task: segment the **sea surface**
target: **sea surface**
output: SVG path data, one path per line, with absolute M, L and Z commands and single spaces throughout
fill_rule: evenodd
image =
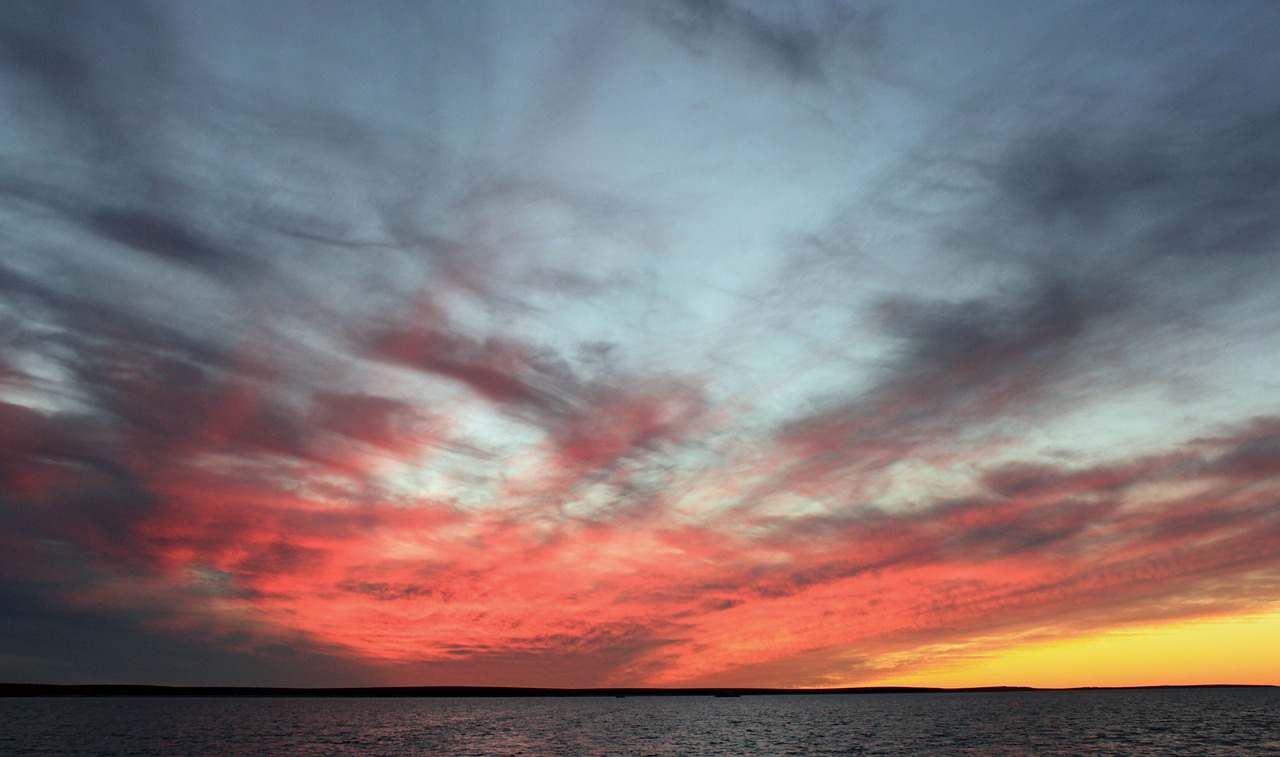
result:
M 37 755 L 673 755 L 696 757 L 759 755 L 1280 755 L 1280 689 L 1207 689 L 713 697 L 352 699 L 346 698 L 0 698 L 0 754 Z

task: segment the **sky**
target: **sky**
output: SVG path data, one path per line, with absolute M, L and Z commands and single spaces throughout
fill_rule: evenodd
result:
M 230 685 L 718 686 L 1280 684 L 1280 286 L 1280 5 L 1272 2 L 749 2 L 745 0 L 466 2 L 8 0 L 0 17 L 0 681 Z

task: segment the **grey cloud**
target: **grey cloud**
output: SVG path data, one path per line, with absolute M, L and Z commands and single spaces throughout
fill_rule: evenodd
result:
M 441 601 L 446 602 L 452 600 L 452 591 L 437 592 L 435 588 L 418 584 L 392 584 L 384 582 L 365 582 L 348 580 L 337 583 L 336 587 L 341 591 L 358 594 L 376 599 L 380 601 L 395 601 L 423 597 L 432 597 L 439 594 Z
M 403 401 L 362 393 L 345 393 L 321 391 L 312 396 L 312 422 L 317 429 L 328 430 L 354 440 L 385 448 L 393 448 L 407 439 L 412 439 L 422 415 L 414 405 Z
M 1076 134 L 1043 134 L 1013 142 L 1002 166 L 997 167 L 994 179 L 997 189 L 1011 201 L 1026 208 L 1036 222 L 1052 225 L 1068 220 L 1080 224 L 1096 224 L 1108 220 L 1126 199 L 1154 190 L 1172 179 L 1173 170 L 1156 146 L 1146 143 L 1114 145 L 1104 142 L 1112 135 Z
M 891 395 L 913 384 L 927 390 L 913 400 L 927 401 L 926 393 L 945 404 L 948 397 L 967 391 L 985 394 L 989 400 L 999 401 L 1003 393 L 1035 392 L 1051 377 L 1056 366 L 1093 320 L 1112 308 L 1102 286 L 1091 292 L 1064 280 L 1051 278 L 1005 296 L 961 302 L 935 302 L 898 298 L 881 305 L 880 314 L 885 329 L 900 339 L 901 362 L 882 383 Z
M 895 340 L 887 366 L 871 370 L 871 384 L 828 396 L 781 428 L 781 438 L 800 443 L 822 471 L 847 465 L 866 470 L 902 458 L 918 443 L 944 442 L 952 432 L 973 433 L 985 424 L 1028 419 L 1044 410 L 1065 411 L 1064 388 L 1080 396 L 1112 385 L 1098 382 L 1145 379 L 1113 370 L 1118 363 L 1234 305 L 1243 293 L 1264 295 L 1280 244 L 1280 98 L 1275 89 L 1280 59 L 1248 26 L 1275 29 L 1275 13 L 1256 20 L 1242 12 L 1225 15 L 1216 30 L 1181 28 L 1186 19 L 1154 25 L 1120 41 L 1109 15 L 1082 20 L 1061 68 L 1116 65 L 1151 85 L 1140 99 L 1130 91 L 1132 80 L 1119 75 L 1092 81 L 1087 88 L 1045 61 L 1065 43 L 1053 28 L 1016 68 L 987 70 L 977 88 L 863 198 L 854 198 L 816 238 L 822 265 L 855 281 L 893 249 L 875 249 L 873 230 L 890 218 L 903 225 L 905 242 L 930 250 L 934 274 L 966 287 L 971 280 L 999 280 L 997 294 L 948 298 L 915 291 L 945 289 L 944 281 L 901 279 L 875 311 L 876 323 Z M 1183 37 L 1211 34 L 1221 37 L 1199 42 L 1220 57 L 1138 56 L 1134 49 L 1160 49 Z M 1166 380 L 1174 367 L 1146 375 L 1151 382 Z
M 816 402 L 813 410 L 790 420 L 778 430 L 778 437 L 796 456 L 774 486 L 818 481 L 827 476 L 881 471 L 902 460 L 926 457 L 965 438 L 972 443 L 989 429 L 1011 422 L 1028 422 L 1045 405 L 1062 403 L 1057 391 L 1091 355 L 1090 332 L 1103 317 L 1125 305 L 1100 284 L 1091 290 L 1075 282 L 1050 277 L 1026 287 L 989 297 L 956 302 L 898 296 L 882 303 L 876 311 L 882 328 L 896 339 L 896 357 L 875 373 L 869 387 L 851 397 L 838 395 Z
M 1226 256 L 1274 254 L 1280 223 L 1272 212 L 1280 196 L 1280 119 L 1267 110 L 1280 107 L 1280 100 L 1263 103 L 1237 103 L 1235 108 L 1212 114 L 1189 112 L 1191 105 L 1168 112 L 1148 111 L 1141 127 L 1106 131 L 1081 124 L 1071 129 L 1072 114 L 1064 114 L 1054 133 L 1015 141 L 995 169 L 993 187 L 997 193 L 996 206 L 1026 209 L 1026 219 L 1010 219 L 1015 224 L 1029 223 L 1047 233 L 1065 235 L 1069 245 L 1102 247 L 1108 254 L 1137 265 L 1145 259 L 1172 256 Z
M 1280 30 L 1276 15 L 1243 3 L 1210 21 L 1174 16 L 1118 36 L 1105 15 L 1083 21 L 1060 69 L 1038 56 L 1023 69 L 993 78 L 988 94 L 964 107 L 989 106 L 991 111 L 967 112 L 963 129 L 936 135 L 930 155 L 963 157 L 976 195 L 948 235 L 979 257 L 1000 250 L 1007 265 L 1047 266 L 1069 272 L 1074 264 L 1089 265 L 1123 285 L 1145 285 L 1146 269 L 1157 264 L 1160 275 L 1200 275 L 1196 259 L 1212 258 L 1215 265 L 1250 267 L 1249 257 L 1275 254 L 1280 223 L 1272 211 L 1280 197 L 1280 97 L 1273 84 L 1280 71 L 1280 57 L 1265 39 Z M 1085 65 L 1118 66 L 1129 75 L 1097 79 L 1087 87 L 1075 86 L 1067 73 Z M 1006 88 L 1021 92 L 1016 118 L 995 106 L 1008 102 Z M 1044 43 L 1050 51 L 1064 42 L 1050 33 Z
M 446 329 L 417 328 L 399 329 L 388 327 L 359 340 L 374 357 L 401 364 L 458 381 L 489 400 L 553 412 L 565 404 L 557 394 L 538 387 L 552 377 L 546 366 L 521 345 L 501 340 L 474 340 Z
M 1280 417 L 1257 418 L 1246 431 L 1238 437 L 1195 440 L 1200 444 L 1224 447 L 1217 456 L 1207 462 L 1205 469 L 1207 473 L 1243 482 L 1273 478 L 1280 475 Z
M 230 629 L 203 629 L 208 633 L 191 636 L 157 630 L 170 616 L 164 608 L 107 609 L 77 609 L 58 602 L 54 588 L 45 583 L 4 581 L 0 583 L 0 602 L 5 608 L 5 622 L 0 629 L 0 673 L 5 679 L 54 683 L 114 682 L 185 685 L 334 686 L 362 680 L 359 668 L 343 660 L 342 651 L 301 638 L 272 638 Z
M 284 541 L 277 541 L 268 544 L 256 545 L 249 548 L 247 554 L 233 566 L 234 572 L 255 575 L 275 575 L 299 573 L 324 567 L 325 550 L 301 546 Z
M 576 372 L 570 362 L 551 351 L 508 339 L 471 337 L 445 320 L 442 313 L 430 313 L 411 324 L 386 326 L 356 339 L 357 347 L 374 359 L 454 381 L 508 413 L 546 431 L 556 447 L 560 461 L 572 480 L 582 475 L 594 481 L 609 474 L 622 463 L 659 455 L 665 444 L 680 439 L 706 410 L 702 392 L 693 382 L 623 376 L 607 381 L 590 379 Z
M 676 0 L 672 2 L 653 3 L 650 7 L 651 17 L 657 26 L 690 51 L 700 55 L 711 55 L 723 50 L 750 63 L 760 63 L 790 79 L 820 84 L 828 77 L 832 54 L 851 49 L 862 56 L 870 53 L 879 44 L 886 13 L 882 7 L 861 12 L 834 4 L 828 4 L 821 19 L 807 23 L 799 21 L 781 22 L 744 8 L 730 0 Z
M 89 226 L 104 238 L 162 258 L 201 269 L 245 274 L 250 261 L 239 255 L 212 244 L 196 231 L 174 218 L 167 218 L 147 211 L 100 208 L 90 212 L 88 218 Z
M 117 191 L 137 191 L 153 196 L 154 182 L 165 160 L 167 141 L 166 126 L 174 115 L 169 79 L 179 74 L 179 59 L 169 47 L 170 37 L 162 18 L 145 2 L 94 3 L 77 0 L 27 1 L 8 3 L 0 23 L 1 57 L 20 78 L 35 84 L 49 110 L 22 108 L 42 127 L 38 136 L 65 150 L 70 148 L 95 171 L 97 180 L 113 182 Z
M 0 459 L 0 492 L 11 515 L 33 525 L 59 532 L 88 523 L 99 526 L 111 526 L 110 531 L 119 534 L 119 526 L 151 508 L 155 501 L 138 482 L 121 459 L 115 446 L 115 433 L 91 415 L 43 412 L 21 405 L 0 401 L 0 418 L 6 426 L 0 437 L 5 453 Z M 52 466 L 59 479 L 71 484 L 68 495 L 39 509 L 25 510 L 21 482 L 24 473 L 41 466 Z

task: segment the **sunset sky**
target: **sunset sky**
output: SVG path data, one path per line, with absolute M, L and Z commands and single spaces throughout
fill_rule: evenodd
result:
M 0 681 L 258 685 L 714 686 L 1280 684 L 1280 136 L 1280 2 L 750 2 L 744 0 L 461 2 L 5 0 L 0 17 Z

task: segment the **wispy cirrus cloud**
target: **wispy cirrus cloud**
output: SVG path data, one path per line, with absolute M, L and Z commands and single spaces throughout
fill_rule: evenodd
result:
M 840 685 L 933 666 L 955 651 L 1166 620 L 1273 609 L 1280 556 L 1276 411 L 1269 360 L 1274 331 L 1276 58 L 1266 34 L 1280 19 L 1265 7 L 1159 17 L 1139 4 L 1099 13 L 1025 8 L 986 25 L 905 7 L 888 13 L 830 2 L 783 12 L 732 2 L 690 2 L 536 15 L 545 35 L 514 35 L 518 10 L 382 6 L 358 20 L 336 5 L 307 15 L 311 36 L 289 33 L 296 8 L 67 4 L 16 3 L 0 22 L 5 113 L 0 122 L 0 243 L 0 532 L 6 676 L 179 682 Z M 1112 32 L 1134 17 L 1148 22 L 1123 45 Z M 427 30 L 430 55 L 404 39 L 405 29 Z M 144 646 L 173 663 L 143 662 Z

